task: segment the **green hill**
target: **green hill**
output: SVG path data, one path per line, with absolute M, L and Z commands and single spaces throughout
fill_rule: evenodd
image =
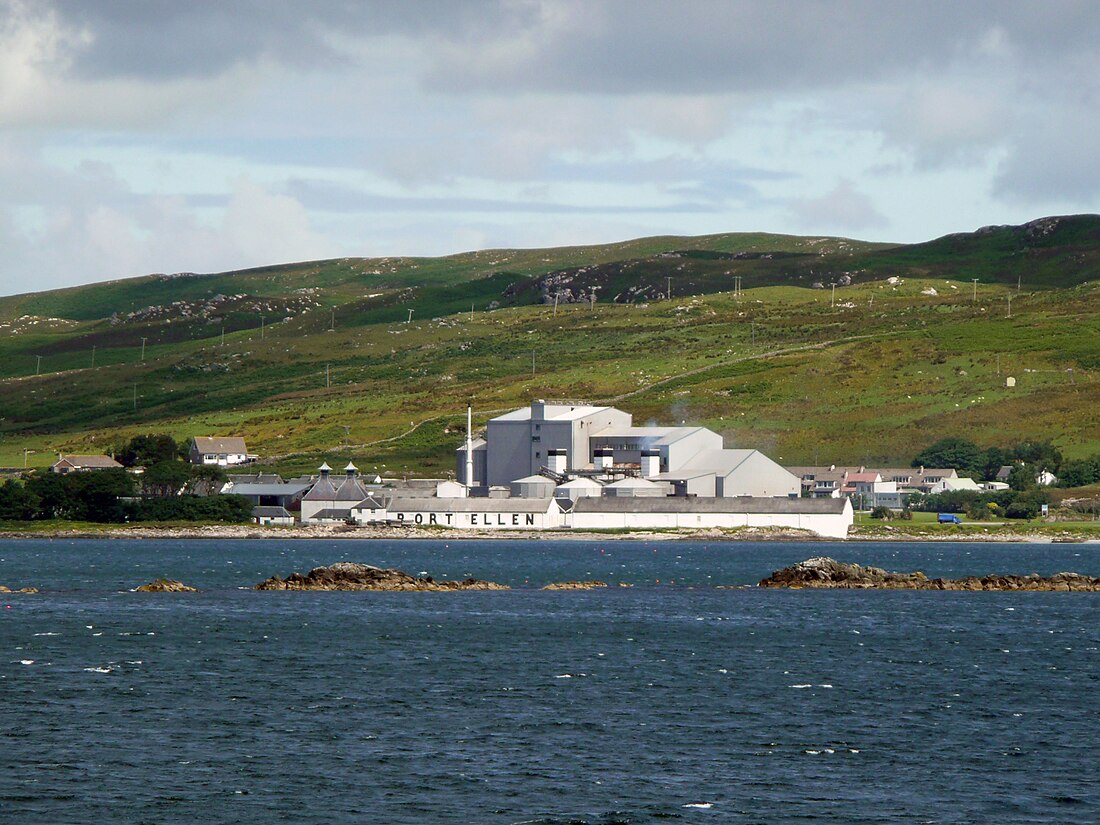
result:
M 1097 275 L 1100 270 L 1100 216 L 1072 216 L 949 236 L 916 245 L 871 244 L 853 240 L 753 234 L 647 238 L 618 244 L 541 250 L 491 250 L 439 258 L 341 259 L 206 275 L 158 275 L 0 299 L 0 466 L 46 465 L 60 452 L 103 450 L 138 432 L 166 431 L 183 440 L 195 434 L 239 434 L 282 469 L 306 468 L 346 453 L 364 468 L 436 474 L 451 468 L 468 399 L 481 419 L 539 396 L 617 403 L 643 421 L 700 423 L 724 433 L 729 444 L 760 447 L 786 463 L 896 463 L 943 435 L 961 435 L 990 446 L 1026 438 L 1053 439 L 1069 457 L 1100 451 L 1100 333 Z

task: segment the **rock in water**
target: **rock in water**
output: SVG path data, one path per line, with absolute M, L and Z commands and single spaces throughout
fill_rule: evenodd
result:
M 1057 573 L 1049 577 L 1042 577 L 1037 574 L 972 576 L 959 579 L 928 579 L 923 572 L 903 573 L 889 572 L 879 568 L 843 563 L 827 557 L 815 557 L 775 572 L 760 582 L 758 586 L 767 588 L 902 589 L 984 591 L 1059 591 L 1100 592 L 1100 577 L 1095 578 L 1075 573 Z
M 7 594 L 15 593 L 34 594 L 40 591 L 34 587 L 24 587 L 14 591 L 10 588 L 0 584 L 0 593 Z
M 385 569 L 361 563 L 339 562 L 332 565 L 314 568 L 305 575 L 295 572 L 285 578 L 273 577 L 254 586 L 258 590 L 366 591 L 430 591 L 434 592 L 464 590 L 509 590 L 507 586 L 492 582 L 474 579 L 459 581 L 436 581 L 430 577 L 417 577 L 395 569 Z
M 591 581 L 573 581 L 553 583 L 545 585 L 541 590 L 588 590 L 598 588 L 603 588 L 608 586 L 605 582 L 593 580 Z
M 179 581 L 160 578 L 150 583 L 137 587 L 135 592 L 198 592 L 197 588 L 186 585 Z

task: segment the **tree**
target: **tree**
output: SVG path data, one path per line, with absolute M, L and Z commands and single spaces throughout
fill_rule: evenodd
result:
M 181 457 L 179 444 L 168 434 L 145 434 L 133 437 L 128 444 L 123 447 L 119 454 L 118 460 L 125 466 L 147 466 L 169 461 L 178 461 Z
M 1034 489 L 1037 485 L 1036 479 L 1038 475 L 1039 471 L 1035 465 L 1024 463 L 1020 463 L 1014 465 L 1012 470 L 1008 478 L 1008 484 L 1012 490 L 1023 491 Z
M 187 483 L 190 478 L 190 471 L 188 466 L 177 459 L 169 459 L 160 461 L 146 468 L 142 478 L 142 488 L 145 495 L 158 496 L 162 497 L 176 495 Z
M 0 487 L 0 520 L 17 520 L 24 521 L 33 519 L 36 515 L 40 501 L 38 496 L 31 491 L 27 489 L 25 485 L 12 479 L 8 479 Z
M 187 485 L 188 492 L 197 495 L 205 495 L 216 494 L 224 485 L 228 478 L 226 471 L 222 467 L 215 465 L 197 465 L 189 467 L 190 479 Z
M 1063 463 L 1059 471 L 1059 478 L 1058 487 L 1079 487 L 1089 485 L 1100 481 L 1100 455 L 1095 455 L 1086 459 L 1068 461 Z
M 918 467 L 954 468 L 963 476 L 982 476 L 986 465 L 986 456 L 978 446 L 969 440 L 957 437 L 947 437 L 938 441 L 918 454 L 913 460 L 911 466 Z
M 1039 471 L 1048 470 L 1053 473 L 1058 473 L 1063 459 L 1061 452 L 1049 441 L 1026 441 L 1016 444 L 1012 451 L 1012 458 L 1031 464 L 1036 465 Z

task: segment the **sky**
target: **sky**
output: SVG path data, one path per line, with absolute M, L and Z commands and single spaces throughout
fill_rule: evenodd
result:
M 309 0 L 0 0 L 0 295 L 157 273 L 212 272 L 294 261 L 352 256 L 438 255 L 484 248 L 552 246 L 611 242 L 649 235 L 760 231 L 908 242 L 1049 215 L 1100 211 L 1100 9 L 1093 0 L 748 1 L 736 0 Z

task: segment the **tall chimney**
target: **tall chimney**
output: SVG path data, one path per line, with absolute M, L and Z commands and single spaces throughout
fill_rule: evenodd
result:
M 641 474 L 643 478 L 650 478 L 660 473 L 660 450 L 647 449 L 641 452 Z
M 474 479 L 472 445 L 472 403 L 468 403 L 467 418 L 466 445 L 465 479 L 468 496 L 470 490 L 474 485 Z

